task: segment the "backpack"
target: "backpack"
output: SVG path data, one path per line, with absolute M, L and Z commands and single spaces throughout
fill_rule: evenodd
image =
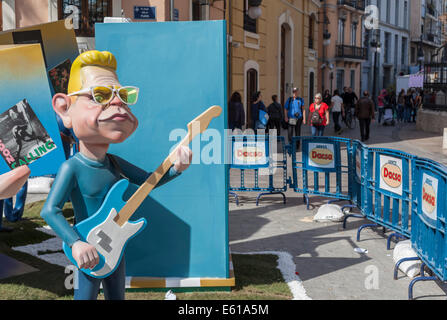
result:
M 314 106 L 314 110 L 311 114 L 311 118 L 310 120 L 312 125 L 317 126 L 319 126 L 323 124 L 323 119 L 320 115 L 318 109 L 317 111 L 315 104 Z

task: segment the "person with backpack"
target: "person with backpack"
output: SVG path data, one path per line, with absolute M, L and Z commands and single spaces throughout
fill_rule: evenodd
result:
M 253 129 L 255 132 L 259 129 L 266 129 L 266 125 L 263 124 L 260 120 L 260 112 L 265 113 L 266 115 L 267 111 L 266 108 L 262 100 L 262 96 L 260 91 L 258 91 L 253 94 L 252 99 L 253 102 L 251 106 L 251 117 Z
M 330 124 L 329 107 L 327 104 L 322 101 L 322 96 L 320 93 L 316 93 L 314 103 L 311 104 L 309 108 L 309 123 L 311 126 L 312 136 L 323 136 L 325 127 Z
M 288 126 L 288 138 L 289 144 L 292 140 L 293 136 L 301 136 L 301 126 L 303 123 L 306 124 L 306 115 L 304 107 L 304 99 L 299 96 L 299 88 L 293 88 L 293 96 L 288 98 L 285 104 L 284 109 L 284 119 Z M 298 151 L 300 147 L 300 141 L 298 140 L 296 145 Z M 295 135 L 292 134 L 295 133 Z

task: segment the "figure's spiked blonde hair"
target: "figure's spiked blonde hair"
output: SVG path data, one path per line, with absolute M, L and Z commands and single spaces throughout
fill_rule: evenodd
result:
M 116 72 L 117 66 L 117 62 L 115 56 L 111 53 L 107 51 L 102 51 L 93 50 L 84 52 L 76 58 L 72 65 L 70 75 L 68 86 L 68 94 L 81 90 L 82 87 L 81 74 L 80 72 L 83 67 L 90 66 L 95 66 L 104 67 L 112 69 Z

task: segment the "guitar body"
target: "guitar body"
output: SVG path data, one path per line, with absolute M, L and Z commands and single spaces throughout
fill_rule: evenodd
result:
M 142 218 L 134 222 L 128 221 L 121 226 L 114 221 L 117 214 L 126 203 L 123 200 L 123 196 L 129 184 L 127 180 L 124 179 L 117 182 L 109 191 L 102 205 L 95 214 L 74 226 L 74 230 L 78 233 L 82 241 L 89 243 L 95 247 L 100 258 L 99 264 L 92 269 L 79 269 L 90 276 L 97 278 L 105 278 L 114 272 L 120 263 L 126 246 L 128 241 L 144 229 L 146 223 L 146 219 Z M 75 266 L 79 267 L 73 257 L 71 248 L 64 242 L 63 249 L 66 255 Z

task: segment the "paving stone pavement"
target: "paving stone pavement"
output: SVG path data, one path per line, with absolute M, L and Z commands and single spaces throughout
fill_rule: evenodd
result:
M 393 258 L 394 243 L 388 251 L 386 247 L 387 237 L 391 232 L 384 233 L 382 228 L 362 230 L 360 242 L 356 241 L 357 227 L 369 222 L 365 219 L 348 219 L 347 228 L 343 229 L 341 223 L 317 223 L 312 220 L 320 205 L 326 203 L 328 199 L 316 196 L 311 196 L 311 207 L 308 211 L 301 195 L 289 189 L 286 193 L 287 202 L 284 206 L 280 194 L 261 198 L 259 206 L 255 206 L 257 193 L 239 193 L 239 207 L 230 196 L 229 215 L 229 236 L 231 252 L 285 251 L 293 256 L 297 271 L 308 296 L 316 300 L 406 300 L 408 296 L 408 286 L 411 280 L 400 271 L 397 280 L 393 280 L 394 263 Z M 394 127 L 386 127 L 373 122 L 371 129 L 371 138 L 366 144 L 375 147 L 382 147 L 400 150 L 447 164 L 447 154 L 442 151 L 442 136 L 418 131 L 415 124 L 398 124 Z M 440 281 L 418 282 L 413 289 L 415 299 L 445 300 L 447 296 L 447 286 Z M 359 139 L 359 128 L 353 130 L 346 129 L 338 136 Z M 355 248 L 367 249 L 369 253 L 361 254 L 354 252 Z M 325 136 L 334 135 L 333 128 L 326 128 Z M 302 131 L 302 135 L 310 135 L 310 128 L 306 126 Z M 229 181 L 238 181 L 239 177 L 232 173 Z

